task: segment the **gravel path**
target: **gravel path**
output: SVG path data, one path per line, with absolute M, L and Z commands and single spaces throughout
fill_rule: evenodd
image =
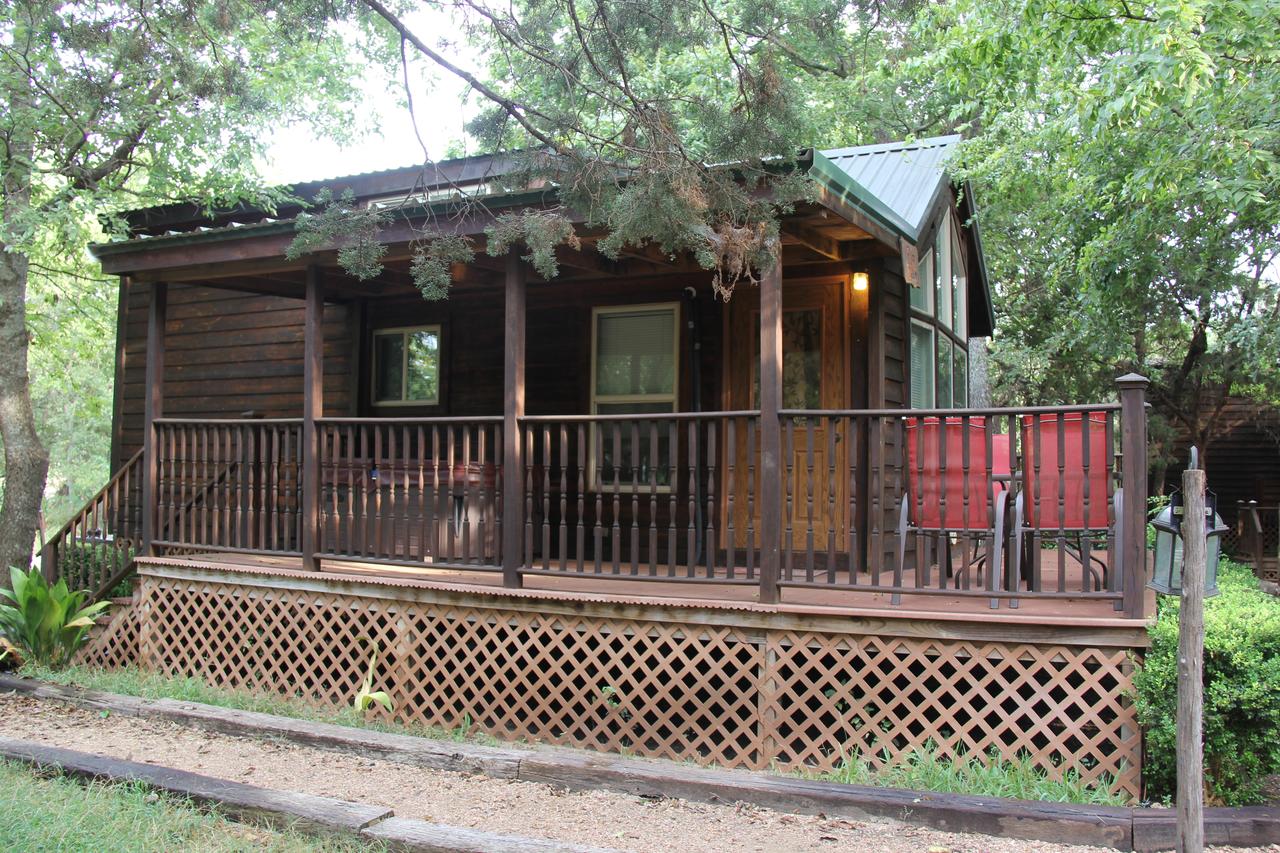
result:
M 742 805 L 730 807 L 675 800 L 648 800 L 628 795 L 600 792 L 569 793 L 543 785 L 437 771 L 276 742 L 219 735 L 163 722 L 100 714 L 14 694 L 0 694 L 0 735 L 170 767 L 237 781 L 383 805 L 401 816 L 495 832 L 533 836 L 635 851 L 687 852 L 860 850 L 869 853 L 950 853 L 1024 851 L 1087 853 L 1098 848 L 944 833 L 889 821 L 868 822 L 789 814 Z

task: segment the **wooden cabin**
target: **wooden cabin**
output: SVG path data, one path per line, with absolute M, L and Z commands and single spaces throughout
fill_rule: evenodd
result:
M 1021 410 L 968 408 L 968 346 L 993 332 L 994 313 L 971 192 L 950 182 L 945 169 L 958 137 L 810 152 L 801 160 L 818 193 L 783 221 L 779 264 L 723 301 L 694 259 L 631 246 L 614 260 L 594 251 L 599 234 L 581 228 L 582 249 L 558 249 L 561 276 L 542 281 L 516 253 L 457 266 L 448 299 L 426 302 L 410 283 L 411 244 L 423 219 L 443 218 L 480 241 L 498 212 L 552 203 L 553 189 L 494 192 L 511 163 L 502 157 L 478 157 L 294 186 L 303 200 L 326 188 L 397 212 L 383 232 L 386 271 L 370 282 L 345 275 L 332 251 L 287 259 L 299 209 L 205 211 L 185 204 L 130 212 L 125 239 L 92 247 L 107 273 L 121 276 L 111 484 L 46 546 L 45 566 L 103 592 L 137 572 L 133 599 L 101 634 L 91 656 L 345 703 L 376 645 L 398 716 L 452 726 L 467 718 L 494 734 L 740 766 L 832 768 L 855 750 L 878 763 L 924 748 L 1032 755 L 1052 773 L 1067 767 L 1137 794 L 1140 741 L 1128 698 L 1130 657 L 1146 636 L 1145 469 L 1144 379 L 1122 377 L 1115 400 Z
M 1228 528 L 1223 537 L 1223 550 L 1234 558 L 1250 564 L 1261 579 L 1280 583 L 1280 408 L 1250 398 L 1232 395 L 1222 401 L 1214 434 L 1207 447 L 1202 449 L 1208 488 L 1215 496 L 1218 511 Z M 1192 443 L 1189 433 L 1180 428 L 1177 438 L 1179 450 L 1175 464 L 1170 467 L 1164 484 L 1166 492 L 1180 488 L 1180 476 L 1189 455 L 1187 450 Z

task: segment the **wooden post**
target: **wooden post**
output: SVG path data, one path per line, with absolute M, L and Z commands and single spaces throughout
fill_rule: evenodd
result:
M 319 438 L 316 420 L 323 417 L 323 344 L 324 294 L 320 272 L 316 266 L 308 266 L 306 274 L 304 336 L 304 389 L 302 439 L 301 549 L 303 569 L 307 571 L 319 571 L 319 560 L 317 554 L 320 490 Z
M 781 474 L 781 432 L 778 412 L 781 404 L 782 358 L 782 268 L 780 252 L 773 267 L 762 275 L 760 283 L 760 379 L 759 402 L 761 423 L 760 432 L 760 465 L 759 494 L 761 538 L 759 600 L 763 603 L 776 603 L 779 599 L 779 580 L 781 560 L 781 513 L 783 484 Z
M 1248 520 L 1250 528 L 1250 539 L 1252 547 L 1253 565 L 1255 575 L 1259 578 L 1263 577 L 1263 572 L 1265 556 L 1265 538 L 1261 527 L 1257 501 L 1252 499 L 1248 503 Z
M 165 342 L 165 329 L 167 310 L 167 283 L 155 283 L 150 291 L 145 372 L 143 481 L 142 485 L 143 522 L 141 554 L 154 555 L 153 541 L 157 538 L 158 506 L 158 465 L 155 420 L 163 415 L 163 393 Z
M 1122 482 L 1124 498 L 1123 517 L 1118 520 L 1122 530 L 1123 548 L 1120 558 L 1123 575 L 1123 601 L 1125 614 L 1133 619 L 1143 616 L 1147 567 L 1146 550 L 1147 496 L 1148 477 L 1147 466 L 1147 422 L 1145 392 L 1149 382 L 1145 377 L 1130 373 L 1116 380 L 1120 390 L 1121 414 L 1121 450 L 1123 463 Z
M 525 341 L 526 319 L 526 279 L 524 266 L 517 251 L 512 251 L 506 258 L 504 313 L 504 394 L 502 501 L 502 567 L 504 588 L 518 588 L 522 586 L 522 533 L 524 524 L 522 443 L 520 439 L 520 420 L 525 414 Z
M 1202 853 L 1204 845 L 1203 804 L 1203 758 L 1202 735 L 1204 604 L 1206 565 L 1205 492 L 1206 476 L 1203 470 L 1188 468 L 1183 474 L 1184 515 L 1182 519 L 1183 559 L 1179 630 L 1176 733 L 1177 795 L 1177 850 L 1181 853 Z

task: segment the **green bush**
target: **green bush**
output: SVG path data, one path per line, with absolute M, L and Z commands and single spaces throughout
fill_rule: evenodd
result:
M 11 571 L 11 585 L 9 589 L 0 589 L 0 597 L 7 598 L 12 604 L 0 604 L 0 634 L 17 648 L 25 661 L 39 665 L 55 667 L 65 666 L 84 643 L 97 615 L 110 605 L 105 601 L 85 606 L 86 592 L 69 590 L 64 579 L 49 587 L 39 569 L 27 571 L 14 567 Z
M 1264 777 L 1280 771 L 1280 600 L 1260 591 L 1250 568 L 1225 560 L 1220 564 L 1218 580 L 1220 595 L 1206 600 L 1205 614 L 1204 729 L 1206 785 L 1210 799 L 1232 806 L 1261 802 Z M 1137 711 L 1146 732 L 1146 758 L 1144 776 L 1150 798 L 1172 798 L 1176 783 L 1176 696 L 1178 629 L 1178 600 L 1174 597 L 1160 597 L 1157 620 L 1151 630 L 1151 648 L 1135 676 Z
M 94 591 L 119 569 L 127 565 L 135 556 L 134 548 L 127 546 L 117 547 L 95 543 L 67 543 L 59 555 L 59 576 L 65 578 L 70 588 Z M 108 591 L 105 597 L 126 597 L 132 594 L 133 577 L 126 577 Z

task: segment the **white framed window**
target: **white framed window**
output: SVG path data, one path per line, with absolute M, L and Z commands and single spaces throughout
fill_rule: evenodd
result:
M 936 255 L 933 248 L 928 248 L 919 262 L 918 284 L 908 287 L 911 308 L 926 314 L 932 314 L 933 297 L 935 285 L 935 261 Z
M 952 218 L 950 228 L 950 278 L 952 313 L 951 328 L 960 340 L 967 340 L 967 279 L 960 235 L 957 223 Z
M 934 304 L 939 325 L 951 328 L 953 317 L 951 271 L 951 242 L 949 238 L 949 229 L 944 225 L 939 228 L 935 237 L 935 250 L 938 260 L 935 267 L 934 286 Z
M 910 361 L 911 407 L 915 409 L 930 409 L 935 407 L 935 330 L 930 324 L 912 319 L 910 334 Z
M 658 414 L 675 412 L 678 404 L 679 302 L 594 308 L 592 316 L 591 411 L 597 414 Z M 670 488 L 671 449 L 668 429 L 653 430 L 633 430 L 606 423 L 592 426 L 591 480 L 598 485 L 622 484 L 655 485 L 661 488 Z
M 381 329 L 373 331 L 372 384 L 372 403 L 376 406 L 413 406 L 436 405 L 440 402 L 441 346 L 441 327 L 437 325 Z

